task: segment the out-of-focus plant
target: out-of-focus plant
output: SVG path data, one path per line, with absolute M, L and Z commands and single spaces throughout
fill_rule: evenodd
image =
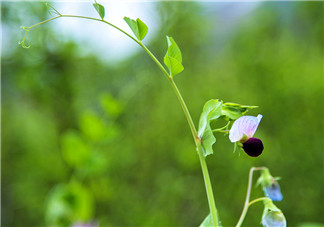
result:
M 91 188 L 85 185 L 84 182 L 96 177 L 97 173 L 101 173 L 107 164 L 107 161 L 100 152 L 101 148 L 105 145 L 114 142 L 119 133 L 118 126 L 114 120 L 123 112 L 122 104 L 108 93 L 103 93 L 100 97 L 100 103 L 105 117 L 101 117 L 93 111 L 89 110 L 85 111 L 80 114 L 79 125 L 80 131 L 73 130 L 69 129 L 65 131 L 61 137 L 61 150 L 63 159 L 72 172 L 68 183 L 60 183 L 55 186 L 48 195 L 46 215 L 46 221 L 49 225 L 60 226 L 64 226 L 73 224 L 73 226 L 96 226 L 96 222 L 92 220 L 94 212 L 95 200 Z
M 182 96 L 173 78 L 184 70 L 180 48 L 172 37 L 166 36 L 168 48 L 164 60 L 165 68 L 149 49 L 144 45 L 142 41 L 148 33 L 148 28 L 145 23 L 138 18 L 135 20 L 127 17 L 123 17 L 135 36 L 135 37 L 120 28 L 105 20 L 105 8 L 100 4 L 95 1 L 93 5 L 99 15 L 100 19 L 91 17 L 76 15 L 63 15 L 51 5 L 47 4 L 50 12 L 54 17 L 36 24 L 29 27 L 21 26 L 26 32 L 20 44 L 25 48 L 31 47 L 25 44 L 26 37 L 32 28 L 56 19 L 67 17 L 92 20 L 104 23 L 118 30 L 127 36 L 139 45 L 159 67 L 170 84 L 178 99 L 189 125 L 193 137 L 200 162 L 204 179 L 210 212 L 200 226 L 222 226 L 216 206 L 209 174 L 206 162 L 206 157 L 214 153 L 212 145 L 216 142 L 215 134 L 218 133 L 226 135 L 229 134 L 230 141 L 234 143 L 234 151 L 239 151 L 244 150 L 250 157 L 258 157 L 262 152 L 264 147 L 261 139 L 253 137 L 260 122 L 262 117 L 260 114 L 256 117 L 252 116 L 245 116 L 248 110 L 256 108 L 256 106 L 250 106 L 227 102 L 217 99 L 213 99 L 206 102 L 203 108 L 200 118 L 197 130 L 190 113 Z M 101 125 L 96 116 L 90 113 L 84 116 L 83 124 L 87 125 L 83 131 L 83 135 L 70 131 L 63 135 L 62 140 L 62 155 L 67 164 L 76 172 L 72 174 L 70 183 L 57 186 L 51 193 L 49 201 L 48 212 L 48 222 L 53 224 L 66 225 L 74 224 L 81 222 L 88 226 L 91 221 L 93 209 L 83 204 L 92 204 L 91 194 L 87 190 L 81 183 L 83 175 L 77 174 L 82 172 L 84 166 L 93 158 L 89 151 L 88 145 L 82 138 L 87 138 L 95 143 L 109 136 L 105 132 L 105 127 Z M 275 206 L 271 201 L 280 201 L 282 197 L 279 186 L 277 182 L 277 178 L 272 177 L 269 171 L 266 167 L 252 167 L 249 176 L 247 194 L 242 213 L 236 226 L 241 226 L 247 213 L 249 206 L 259 201 L 264 201 L 264 210 L 261 223 L 265 226 L 286 226 L 286 221 L 282 211 Z M 254 171 L 261 171 L 261 175 L 258 182 L 262 187 L 265 193 L 265 197 L 258 198 L 250 202 L 250 197 L 253 174 Z M 218 128 L 214 127 L 216 121 L 225 121 L 225 126 Z M 79 155 L 74 155 L 76 151 Z

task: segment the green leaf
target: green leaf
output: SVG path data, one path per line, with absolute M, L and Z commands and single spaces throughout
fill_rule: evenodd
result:
M 105 110 L 106 114 L 110 116 L 115 117 L 119 116 L 122 112 L 123 108 L 122 104 L 110 94 L 108 93 L 102 93 L 100 97 L 100 103 L 104 110 Z
M 205 131 L 201 138 L 202 142 L 202 151 L 205 157 L 211 154 L 213 154 L 213 149 L 212 147 L 213 145 L 216 141 L 216 139 L 212 131 L 210 126 L 209 125 L 207 126 Z
M 77 220 L 82 222 L 86 222 L 92 217 L 93 213 L 93 209 L 94 205 L 93 198 L 90 191 L 78 183 L 74 181 L 68 184 L 60 184 L 54 187 L 50 192 L 47 199 L 46 220 L 51 226 L 65 226 L 73 220 Z
M 198 136 L 201 138 L 202 142 L 203 152 L 204 156 L 206 156 L 213 153 L 212 145 L 216 142 L 216 139 L 211 128 L 210 123 L 211 121 L 221 117 L 222 111 L 222 106 L 223 102 L 216 99 L 212 99 L 205 103 L 202 113 L 200 117 L 198 131 Z
M 179 48 L 173 38 L 167 36 L 168 49 L 166 54 L 164 58 L 164 62 L 167 67 L 168 67 L 170 74 L 172 77 L 181 72 L 185 69 L 184 68 L 182 64 L 182 57 L 181 52 Z
M 138 40 L 142 41 L 145 37 L 148 31 L 148 29 L 147 25 L 138 18 L 137 17 L 136 21 L 132 19 L 131 19 L 128 17 L 124 17 L 125 22 L 127 23 L 133 32 L 135 36 L 136 36 Z
M 200 225 L 199 227 L 213 227 L 214 226 L 212 220 L 211 215 L 209 214 Z
M 64 133 L 61 140 L 62 151 L 62 155 L 64 160 L 69 166 L 73 167 L 77 167 L 81 166 L 89 159 L 90 153 L 88 145 L 84 142 L 77 132 L 71 130 Z
M 98 141 L 106 137 L 106 128 L 104 123 L 102 119 L 99 118 L 95 112 L 88 110 L 90 111 L 86 111 L 80 115 L 79 124 L 80 124 L 80 128 L 82 132 L 86 137 L 88 139 L 92 141 Z
M 138 18 L 136 20 L 138 26 L 139 34 L 139 40 L 143 40 L 148 32 L 148 28 L 146 24 Z
M 93 5 L 96 10 L 101 18 L 103 20 L 105 16 L 105 8 L 100 4 L 95 1 L 95 3 Z
M 250 106 L 233 103 L 224 103 L 223 106 L 222 111 L 222 115 L 224 115 L 227 121 L 228 120 L 235 120 L 242 116 L 250 109 L 258 108 L 258 106 Z

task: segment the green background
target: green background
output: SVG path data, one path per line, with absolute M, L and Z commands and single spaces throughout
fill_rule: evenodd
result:
M 82 54 L 82 47 L 71 39 L 59 39 L 53 28 L 54 21 L 32 30 L 27 39 L 33 46 L 25 50 L 16 44 L 23 36 L 21 25 L 28 26 L 50 17 L 43 2 L 3 2 L 1 6 L 3 37 L 10 36 L 10 40 L 4 47 L 1 61 L 2 87 L 2 158 L 1 162 L 2 182 L 2 226 L 38 226 L 69 225 L 76 222 L 95 222 L 103 226 L 198 226 L 209 212 L 201 170 L 189 127 L 179 104 L 168 82 L 151 59 L 141 50 L 114 64 L 105 63 L 98 55 Z M 323 2 L 269 2 L 258 4 L 257 8 L 241 18 L 227 33 L 215 12 L 207 8 L 220 7 L 223 3 L 173 2 L 155 2 L 154 12 L 161 25 L 151 39 L 143 41 L 161 61 L 167 49 L 166 35 L 173 36 L 182 51 L 185 70 L 174 78 L 197 125 L 202 106 L 207 100 L 217 98 L 230 102 L 261 106 L 248 114 L 256 116 L 259 112 L 264 116 L 255 136 L 263 140 L 265 148 L 263 154 L 257 158 L 248 157 L 245 153 L 233 154 L 233 146 L 227 137 L 218 134 L 213 155 L 207 157 L 217 207 L 224 226 L 234 226 L 240 215 L 245 197 L 249 169 L 253 166 L 267 166 L 273 175 L 281 177 L 280 184 L 284 199 L 275 203 L 284 213 L 289 226 L 297 226 L 307 222 L 323 223 L 323 172 Z M 243 226 L 259 226 L 263 209 L 261 202 L 250 208 Z M 252 199 L 262 195 L 261 189 L 253 187 Z M 109 21 L 108 8 L 105 17 Z

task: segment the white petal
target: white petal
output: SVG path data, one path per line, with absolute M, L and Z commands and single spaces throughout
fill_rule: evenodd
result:
M 245 135 L 249 137 L 249 138 L 253 137 L 254 134 L 262 118 L 262 115 L 259 114 L 257 117 L 251 116 L 243 116 L 239 118 L 234 122 L 230 131 L 229 132 L 229 138 L 231 142 L 235 142 L 240 141 L 243 137 Z

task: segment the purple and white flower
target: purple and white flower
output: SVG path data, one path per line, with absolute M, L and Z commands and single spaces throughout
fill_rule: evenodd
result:
M 260 113 L 257 117 L 253 116 L 243 116 L 239 118 L 233 123 L 232 127 L 229 132 L 229 137 L 230 141 L 235 143 L 238 142 L 249 156 L 255 157 L 259 156 L 262 152 L 264 147 L 262 142 L 259 138 L 254 138 L 253 136 L 262 118 L 263 117 Z

